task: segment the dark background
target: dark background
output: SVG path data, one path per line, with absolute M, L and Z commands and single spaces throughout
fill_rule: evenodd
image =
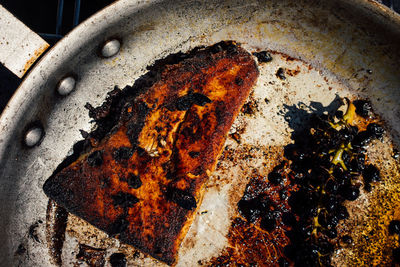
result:
M 55 34 L 56 28 L 58 0 L 0 0 L 0 4 L 2 5 L 35 32 L 41 34 Z M 0 64 L 0 113 L 4 108 L 8 101 L 22 80 L 20 79 Z M 101 9 L 115 1 L 116 0 L 81 0 L 79 22 L 81 22 L 89 17 Z M 75 6 L 75 0 L 64 0 L 64 5 L 60 35 L 64 35 L 73 29 L 73 21 Z M 400 0 L 382 0 L 379 1 L 400 13 Z M 50 45 L 54 45 L 59 39 L 46 37 L 45 39 Z
M 43 34 L 56 34 L 56 29 L 58 0 L 0 0 L 0 4 L 4 7 L 36 33 Z M 8 101 L 19 85 L 21 80 L 2 65 L 0 63 L 0 113 L 4 108 Z M 115 1 L 116 0 L 81 0 L 79 18 L 79 22 L 83 21 L 101 9 Z M 75 0 L 64 0 L 62 22 L 59 35 L 65 35 L 73 29 L 73 21 L 75 5 Z M 54 45 L 60 38 L 44 38 L 50 45 Z

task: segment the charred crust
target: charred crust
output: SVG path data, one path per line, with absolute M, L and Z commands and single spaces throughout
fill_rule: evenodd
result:
M 238 53 L 238 49 L 236 43 L 232 41 L 222 41 L 214 45 L 206 48 L 202 47 L 195 48 L 187 53 L 178 52 L 178 53 L 170 55 L 163 59 L 158 60 L 151 66 L 147 67 L 148 72 L 136 80 L 133 86 L 127 86 L 121 90 L 117 86 L 110 92 L 109 92 L 105 102 L 99 107 L 95 108 L 88 102 L 85 106 L 89 111 L 89 115 L 98 126 L 96 130 L 90 133 L 90 137 L 100 140 L 104 138 L 111 129 L 117 124 L 127 102 L 130 103 L 140 94 L 144 92 L 162 78 L 161 73 L 165 70 L 168 65 L 173 65 L 181 63 L 185 60 L 196 56 L 200 58 L 205 56 L 211 53 L 215 54 L 227 51 L 227 53 L 234 54 Z M 140 117 L 145 117 L 143 113 L 139 107 L 139 113 L 142 113 Z M 135 144 L 137 140 L 133 140 Z
M 121 147 L 115 150 L 114 149 L 113 156 L 114 160 L 118 162 L 123 160 L 127 160 L 128 159 L 133 155 L 134 151 L 132 148 L 128 147 Z
M 127 178 L 127 180 L 126 178 L 128 184 L 131 188 L 136 189 L 140 188 L 142 186 L 142 182 L 139 176 L 138 175 L 130 174 L 129 174 Z
M 225 42 L 225 47 L 223 48 L 227 50 L 228 54 L 233 56 L 238 54 L 239 53 L 237 45 L 233 42 Z
M 140 133 L 143 126 L 133 122 L 134 123 L 129 123 L 127 127 L 127 133 L 126 133 L 132 145 L 132 146 L 136 146 L 138 143 L 138 137 Z
M 177 204 L 181 207 L 188 210 L 192 210 L 196 208 L 197 204 L 195 199 L 192 194 L 186 191 L 170 186 L 167 188 L 166 195 L 167 199 Z
M 193 93 L 191 96 L 192 100 L 193 98 L 193 103 L 197 105 L 203 106 L 207 104 L 212 102 L 212 100 L 208 98 L 208 97 L 203 94 L 199 93 Z
M 62 199 L 63 189 L 49 179 L 44 183 L 43 188 L 44 192 L 50 197 L 56 200 L 57 202 L 61 200 Z
M 204 167 L 202 166 L 198 166 L 192 173 L 197 176 L 197 175 L 201 175 L 205 173 Z
M 103 151 L 99 150 L 93 152 L 88 156 L 87 161 L 88 165 L 89 163 L 89 166 L 96 167 L 101 166 L 103 162 Z
M 207 49 L 209 49 L 215 53 L 218 53 L 222 51 L 226 50 L 231 53 L 232 52 L 237 52 L 238 49 L 237 44 L 237 43 L 233 41 L 222 41 L 218 43 L 217 43 L 212 46 Z
M 167 170 L 166 177 L 168 180 L 173 180 L 175 177 L 174 173 L 170 170 L 168 172 Z
M 216 53 L 222 52 L 223 50 L 223 48 L 220 43 L 213 45 L 211 49 L 211 52 L 215 54 Z
M 190 93 L 186 95 L 178 98 L 174 101 L 167 105 L 166 108 L 171 111 L 176 111 L 176 110 L 180 111 L 184 111 L 190 109 L 191 106 L 194 105 L 204 106 L 205 104 L 213 102 L 208 97 L 200 93 Z
M 193 141 L 197 140 L 194 130 L 192 127 L 185 127 L 181 130 L 181 134 L 188 137 L 189 138 Z
M 138 79 L 133 86 L 126 86 L 122 91 L 117 87 L 113 88 L 115 89 L 109 93 L 105 101 L 100 107 L 94 108 L 88 103 L 84 106 L 89 110 L 89 116 L 93 119 L 97 126 L 96 130 L 90 133 L 90 137 L 95 139 L 99 141 L 103 139 L 121 120 L 120 119 L 121 117 L 126 120 L 130 118 L 133 115 L 127 112 L 126 111 L 126 106 L 134 102 L 135 97 L 141 93 L 149 87 L 141 87 L 142 82 L 141 79 Z M 145 106 L 145 103 L 139 103 L 138 111 L 139 111 L 138 117 L 143 116 L 143 114 L 146 110 L 139 105 Z M 143 79 L 147 80 L 147 75 L 144 75 Z M 156 81 L 152 81 L 150 84 Z
M 167 109 L 171 111 L 176 111 L 174 110 L 183 111 L 188 110 L 191 106 L 193 104 L 190 98 L 190 95 L 186 95 L 177 99 L 174 102 L 167 106 Z
M 119 217 L 113 222 L 109 225 L 108 230 L 109 235 L 113 237 L 114 236 L 126 231 L 129 225 L 129 223 L 126 219 L 126 215 L 122 215 Z
M 110 177 L 104 177 L 100 182 L 101 189 L 102 188 L 109 188 L 111 185 L 111 181 Z
M 137 202 L 138 204 L 139 200 L 136 196 L 123 192 L 119 192 L 116 194 L 111 196 L 115 206 L 119 206 L 123 208 L 128 208 L 134 206 Z
M 161 166 L 164 171 L 166 174 L 166 178 L 168 179 L 172 179 L 173 177 L 173 166 L 171 162 L 172 161 L 168 161 L 164 163 Z
M 140 147 L 137 147 L 136 150 L 138 154 L 139 157 L 143 157 L 147 155 L 147 154 L 146 150 Z
M 205 48 L 199 47 L 185 54 L 178 53 L 158 61 L 152 66 L 148 67 L 149 72 L 137 80 L 133 86 L 128 86 L 121 90 L 116 88 L 110 93 L 102 106 L 95 108 L 88 104 L 89 113 L 97 127 L 94 131 L 85 136 L 79 151 L 74 159 L 58 169 L 58 173 L 52 176 L 53 182 L 49 184 L 47 180 L 44 186 L 45 192 L 68 210 L 109 234 L 168 264 L 174 264 L 178 248 L 194 210 L 197 206 L 196 197 L 220 149 L 218 143 L 223 141 L 235 115 L 246 97 L 258 74 L 257 67 L 252 57 L 233 42 L 222 42 L 213 46 Z M 153 114 L 161 109 L 167 113 L 162 119 L 171 117 L 170 125 L 157 124 L 152 132 L 158 132 L 156 142 L 169 153 L 150 158 L 152 153 L 147 152 L 147 139 L 142 138 L 143 129 Z M 209 78 L 214 77 L 216 71 L 221 74 L 230 76 L 224 82 L 226 93 L 217 96 L 211 100 L 204 88 Z M 104 152 L 104 164 L 98 168 L 88 168 L 87 155 L 95 150 Z M 189 189 L 183 190 L 181 179 L 188 179 L 182 170 L 190 163 L 188 173 L 200 176 L 186 181 Z M 227 75 L 231 65 L 239 64 L 241 71 L 235 76 Z M 171 124 L 175 125 L 172 145 L 168 142 L 164 147 L 168 131 L 172 131 Z M 163 171 L 157 167 L 157 174 L 163 177 L 152 176 L 154 171 L 147 164 L 162 164 Z M 129 194 L 154 177 L 154 188 L 144 187 Z M 161 85 L 167 85 L 168 94 L 158 96 L 157 91 Z M 148 190 L 154 190 L 154 199 L 147 199 Z M 170 115 L 169 109 L 174 110 L 190 111 Z M 104 204 L 104 214 L 93 214 Z M 205 140 L 199 149 L 193 145 L 200 140 Z M 203 144 L 209 139 L 213 146 L 209 148 Z M 226 60 L 227 65 L 220 66 L 221 59 Z M 189 162 L 186 153 L 196 159 Z M 92 200 L 99 195 L 101 203 Z M 209 152 L 203 161 L 203 151 Z M 108 138 L 114 138 L 112 142 L 107 143 Z M 114 174 L 118 175 L 119 179 L 114 179 Z M 237 75 L 241 75 L 241 79 L 236 79 Z M 95 166 L 97 157 L 93 157 Z M 198 107 L 208 105 L 203 109 Z M 189 77 L 193 74 L 196 79 Z M 133 158 L 138 161 L 132 163 Z M 143 229 L 150 230 L 144 233 Z M 159 137 L 163 138 L 161 143 Z
M 200 154 L 200 152 L 194 151 L 190 151 L 189 154 L 190 157 L 193 158 L 197 158 Z
M 243 85 L 243 79 L 239 77 L 236 77 L 235 80 L 235 84 L 239 86 Z
M 222 101 L 218 101 L 215 106 L 215 111 L 216 120 L 218 124 L 223 124 L 224 121 L 225 109 L 226 104 Z
M 127 131 L 126 133 L 133 147 L 135 147 L 138 143 L 138 139 L 139 135 L 143 128 L 145 124 L 145 119 L 150 109 L 145 103 L 141 102 L 137 103 L 135 111 L 136 111 L 136 114 L 134 115 L 137 119 L 138 120 L 134 120 L 127 125 Z

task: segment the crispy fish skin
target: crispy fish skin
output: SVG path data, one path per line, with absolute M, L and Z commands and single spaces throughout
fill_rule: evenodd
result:
M 113 236 L 170 265 L 176 261 L 177 251 L 193 220 L 196 209 L 200 205 L 206 181 L 214 169 L 229 130 L 241 107 L 248 96 L 259 74 L 256 63 L 250 54 L 233 42 L 222 42 L 210 47 L 197 49 L 178 63 L 167 63 L 157 74 L 158 80 L 137 97 L 128 99 L 121 110 L 118 123 L 100 140 L 91 140 L 92 146 L 69 164 L 64 163 L 44 184 L 44 192 L 66 209 Z

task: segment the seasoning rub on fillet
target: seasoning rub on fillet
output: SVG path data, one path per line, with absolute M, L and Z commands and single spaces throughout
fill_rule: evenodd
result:
M 177 251 L 193 220 L 196 209 L 200 204 L 206 182 L 214 169 L 229 130 L 240 109 L 256 81 L 259 73 L 255 62 L 251 55 L 234 42 L 222 42 L 205 48 L 197 48 L 186 54 L 180 53 L 169 56 L 149 68 L 149 72 L 137 80 L 133 86 L 112 91 L 104 104 L 96 109 L 88 105 L 91 115 L 97 123 L 97 129 L 87 135 L 84 140 L 75 145 L 75 153 L 62 163 L 44 185 L 44 192 L 61 206 L 109 234 L 168 264 L 173 264 L 176 260 Z

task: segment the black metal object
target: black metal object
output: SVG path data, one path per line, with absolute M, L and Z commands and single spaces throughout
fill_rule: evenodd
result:
M 39 34 L 43 39 L 48 40 L 57 40 L 57 41 L 63 37 L 62 32 L 63 19 L 64 11 L 64 0 L 58 0 L 56 22 L 55 33 L 39 33 Z M 72 26 L 71 30 L 72 29 L 79 24 L 80 11 L 81 7 L 81 0 L 75 0 L 74 3 L 73 15 Z

